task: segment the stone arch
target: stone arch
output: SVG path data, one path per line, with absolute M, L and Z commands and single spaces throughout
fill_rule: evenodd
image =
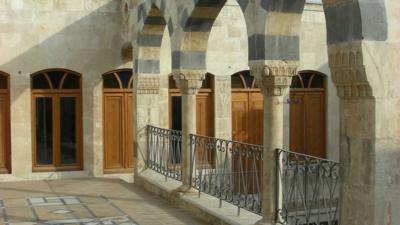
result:
M 194 2 L 193 8 L 189 13 L 187 8 L 182 14 L 180 20 L 180 24 L 183 34 L 179 50 L 173 53 L 173 69 L 175 70 L 198 71 L 206 72 L 206 54 L 208 43 L 208 39 L 212 28 L 216 19 L 227 0 L 198 0 Z
M 165 16 L 163 10 L 165 10 L 165 4 L 156 5 L 154 3 L 149 6 L 142 4 L 138 9 L 138 18 L 141 23 L 139 23 L 140 29 L 137 39 L 137 45 L 138 49 L 135 69 L 137 74 L 141 74 L 160 75 L 160 59 L 162 42 L 165 37 L 165 31 L 166 27 L 170 27 L 167 21 L 169 21 Z M 161 3 L 165 3 L 163 0 Z

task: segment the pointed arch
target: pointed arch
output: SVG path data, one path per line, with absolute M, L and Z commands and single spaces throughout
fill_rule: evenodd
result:
M 187 8 L 181 17 L 181 21 L 180 26 L 183 31 L 183 35 L 180 47 L 180 51 L 173 52 L 173 70 L 193 70 L 206 71 L 206 54 L 208 43 L 208 39 L 212 28 L 216 19 L 226 2 L 226 0 L 198 0 L 194 2 L 193 8 L 189 13 Z
M 153 3 L 150 6 L 146 6 L 146 4 L 139 6 L 139 17 L 143 20 L 143 24 L 140 31 L 138 35 L 137 43 L 138 47 L 138 57 L 135 63 L 136 72 L 139 74 L 151 74 L 156 75 L 160 74 L 161 69 L 160 68 L 161 64 L 160 63 L 161 48 L 164 36 L 165 30 L 167 26 L 167 20 L 163 12 L 160 7 Z M 165 5 L 161 4 L 161 8 L 165 8 Z

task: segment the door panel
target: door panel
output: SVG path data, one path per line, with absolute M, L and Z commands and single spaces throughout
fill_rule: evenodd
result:
M 291 91 L 291 97 L 293 104 L 290 105 L 290 146 L 291 150 L 305 154 L 325 158 L 326 156 L 326 139 L 325 110 L 325 95 L 323 91 Z
M 237 141 L 246 142 L 248 138 L 248 110 L 249 106 L 248 99 L 248 93 L 234 93 L 236 92 L 232 93 L 232 137 L 234 141 Z
M 211 94 L 207 93 L 203 94 L 204 93 L 200 93 L 197 97 L 196 115 L 197 119 L 197 134 L 212 137 L 213 135 L 213 128 L 212 123 L 213 125 L 212 106 L 212 101 Z
M 9 140 L 10 135 L 9 130 L 9 123 L 10 125 L 9 116 L 9 112 L 8 95 L 6 94 L 0 94 L 0 173 L 8 173 L 10 168 L 9 163 L 10 163 Z
M 114 169 L 123 168 L 124 164 L 124 157 L 123 128 L 123 109 L 124 101 L 123 94 L 105 94 L 104 107 L 104 139 L 105 157 L 104 161 L 105 165 L 105 169 Z
M 261 93 L 250 93 L 250 97 L 249 104 L 250 102 L 249 113 L 249 118 L 248 120 L 250 124 L 248 134 L 249 132 L 249 140 L 248 138 L 249 143 L 260 145 L 263 145 L 263 125 L 264 118 L 263 120 L 264 115 L 263 106 L 263 97 Z
M 324 97 L 323 93 L 315 93 L 311 93 L 307 95 L 306 102 L 306 123 L 305 121 L 306 129 L 306 133 L 305 137 L 307 146 L 307 154 L 315 156 L 325 158 L 325 122 Z
M 305 133 L 305 116 L 304 112 L 305 112 L 304 106 L 305 106 L 304 102 L 305 102 L 304 94 L 302 93 L 293 93 L 292 92 L 291 97 L 293 104 L 290 105 L 290 149 L 293 151 L 300 153 L 305 154 L 305 137 L 304 139 Z

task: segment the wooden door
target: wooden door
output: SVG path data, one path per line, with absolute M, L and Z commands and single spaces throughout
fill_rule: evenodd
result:
M 124 139 L 124 105 L 125 103 L 123 94 L 119 93 L 114 93 L 110 94 L 104 94 L 104 141 L 105 155 L 104 153 L 105 170 L 120 169 L 124 167 L 124 146 L 125 148 Z
M 108 173 L 133 172 L 134 162 L 133 158 L 134 156 L 134 136 L 133 105 L 132 82 L 132 74 L 131 70 L 116 70 L 103 75 L 103 82 L 104 92 L 103 96 L 104 100 L 104 157 L 104 172 Z
M 249 93 L 249 114 L 248 112 L 249 117 L 248 119 L 250 127 L 249 125 L 248 135 L 249 133 L 248 142 L 250 143 L 258 145 L 263 145 L 263 127 L 264 125 L 263 120 L 264 122 L 263 97 L 261 93 L 262 92 L 253 92 Z
M 326 122 L 325 99 L 324 77 L 321 74 L 309 72 L 300 72 L 299 75 L 293 78 L 291 93 L 290 118 L 290 149 L 297 152 L 322 158 L 326 158 Z
M 9 173 L 11 168 L 10 167 L 10 125 L 9 104 L 9 96 L 6 92 L 2 93 L 0 91 L 0 173 Z

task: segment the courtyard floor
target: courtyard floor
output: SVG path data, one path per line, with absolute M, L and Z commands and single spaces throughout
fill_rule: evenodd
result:
M 205 225 L 205 223 L 196 219 L 186 212 L 172 205 L 159 197 L 145 191 L 136 185 L 127 183 L 121 180 L 109 179 L 67 179 L 63 180 L 41 181 L 15 182 L 0 183 L 0 225 L 25 225 L 44 224 L 48 225 L 65 224 L 96 225 L 178 225 L 182 224 L 197 225 Z

